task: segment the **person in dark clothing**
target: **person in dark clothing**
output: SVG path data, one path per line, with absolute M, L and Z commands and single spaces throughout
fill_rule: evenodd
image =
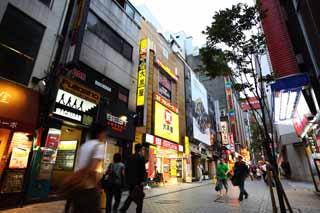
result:
M 238 160 L 235 164 L 234 169 L 234 175 L 237 180 L 238 180 L 239 184 L 240 192 L 238 200 L 241 201 L 243 200 L 243 197 L 244 195 L 246 200 L 248 198 L 248 194 L 245 189 L 245 180 L 246 178 L 249 174 L 249 169 L 247 165 L 241 160 L 244 159 L 240 156 L 239 155 Z
M 122 185 L 122 181 L 125 174 L 125 166 L 121 161 L 121 154 L 119 153 L 115 153 L 113 159 L 113 163 L 109 165 L 108 169 L 106 173 L 111 173 L 114 175 L 112 183 L 112 185 L 110 188 L 106 188 L 105 190 L 107 198 L 106 209 L 106 213 L 111 213 L 113 196 L 114 198 L 115 196 L 115 202 L 112 210 L 116 212 L 120 204 L 122 191 L 121 192 Z
M 144 196 L 139 197 L 138 199 L 134 197 L 134 191 L 138 189 L 139 189 L 142 194 L 143 192 L 144 182 L 146 173 L 145 164 L 145 159 L 143 155 L 143 146 L 140 144 L 136 144 L 135 147 L 135 154 L 129 157 L 128 161 L 127 161 L 125 173 L 126 173 L 126 181 L 129 186 L 129 195 L 126 200 L 121 209 L 120 208 L 120 212 L 126 212 L 130 205 L 131 205 L 132 201 L 135 201 L 137 205 L 136 212 L 138 213 L 142 213 L 143 205 L 143 198 Z

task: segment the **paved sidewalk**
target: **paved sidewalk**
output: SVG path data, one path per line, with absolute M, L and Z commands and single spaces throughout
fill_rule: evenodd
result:
M 172 193 L 184 191 L 186 190 L 195 188 L 208 185 L 212 185 L 212 180 L 207 180 L 202 182 L 184 183 L 180 183 L 172 185 L 168 185 L 156 187 L 146 190 L 145 189 L 146 196 L 145 200 L 146 199 L 169 194 Z M 65 206 L 65 201 L 52 201 L 54 202 L 40 203 L 29 205 L 24 206 L 26 207 L 6 210 L 0 211 L 0 212 L 13 213 L 49 213 L 47 212 L 54 213 L 59 213 L 63 212 L 64 204 Z M 128 196 L 128 192 L 124 192 L 122 196 L 122 200 L 123 200 Z

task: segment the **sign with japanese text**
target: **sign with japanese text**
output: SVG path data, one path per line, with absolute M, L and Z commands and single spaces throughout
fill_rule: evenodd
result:
M 227 145 L 229 144 L 228 133 L 228 123 L 225 121 L 221 121 L 220 123 L 220 127 L 222 139 L 222 143 L 223 145 Z
M 172 149 L 178 151 L 179 149 L 179 145 L 175 143 L 173 143 L 164 139 L 156 137 L 152 135 L 148 134 L 146 134 L 146 142 L 153 145 L 160 146 L 165 148 Z
M 159 58 L 156 58 L 156 62 L 159 66 L 160 68 L 161 66 L 162 70 L 164 70 L 170 77 L 176 81 L 178 80 L 178 78 L 176 74 L 169 68 L 164 64 L 163 64 Z
M 155 102 L 155 107 L 154 118 L 155 116 L 154 125 L 154 133 L 155 135 L 169 140 L 174 142 L 179 143 L 179 118 L 178 114 L 177 114 L 168 108 L 158 102 Z
M 146 64 L 147 60 L 147 48 L 148 44 L 147 39 L 143 39 L 140 43 L 140 56 L 138 74 L 137 81 L 137 106 L 143 106 L 145 102 L 145 88 L 147 80 L 146 78 L 147 66 Z

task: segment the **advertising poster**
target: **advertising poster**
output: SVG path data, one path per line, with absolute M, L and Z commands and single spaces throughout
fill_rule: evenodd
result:
M 12 169 L 25 169 L 27 167 L 29 154 L 30 150 L 28 149 L 21 148 L 17 147 L 13 147 L 12 152 L 11 159 L 9 164 L 9 168 Z
M 192 106 L 193 128 L 193 137 L 198 140 L 208 145 L 210 145 L 210 131 L 209 124 L 208 105 L 207 92 L 205 88 L 196 77 L 194 73 L 192 71 L 191 74 L 191 84 L 192 102 Z
M 221 121 L 220 123 L 220 127 L 222 139 L 222 143 L 223 145 L 227 145 L 229 144 L 228 133 L 228 123 L 225 121 Z
M 155 135 L 166 139 L 174 142 L 179 143 L 179 118 L 178 114 L 175 113 L 158 102 L 155 102 L 155 112 L 154 117 L 155 115 L 154 129 Z

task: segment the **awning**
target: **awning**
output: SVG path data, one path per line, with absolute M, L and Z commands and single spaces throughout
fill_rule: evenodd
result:
M 292 119 L 294 111 L 300 96 L 303 86 L 309 86 L 310 80 L 307 74 L 297 74 L 299 75 L 290 76 L 285 78 L 277 79 L 275 83 L 271 84 L 273 95 L 273 104 L 274 122 L 278 122 L 285 121 Z
M 13 129 L 11 130 L 18 131 L 33 132 L 35 129 L 37 124 L 38 118 L 39 96 L 38 93 L 28 88 L 21 85 L 16 84 L 4 79 L 0 78 L 0 128 Z

